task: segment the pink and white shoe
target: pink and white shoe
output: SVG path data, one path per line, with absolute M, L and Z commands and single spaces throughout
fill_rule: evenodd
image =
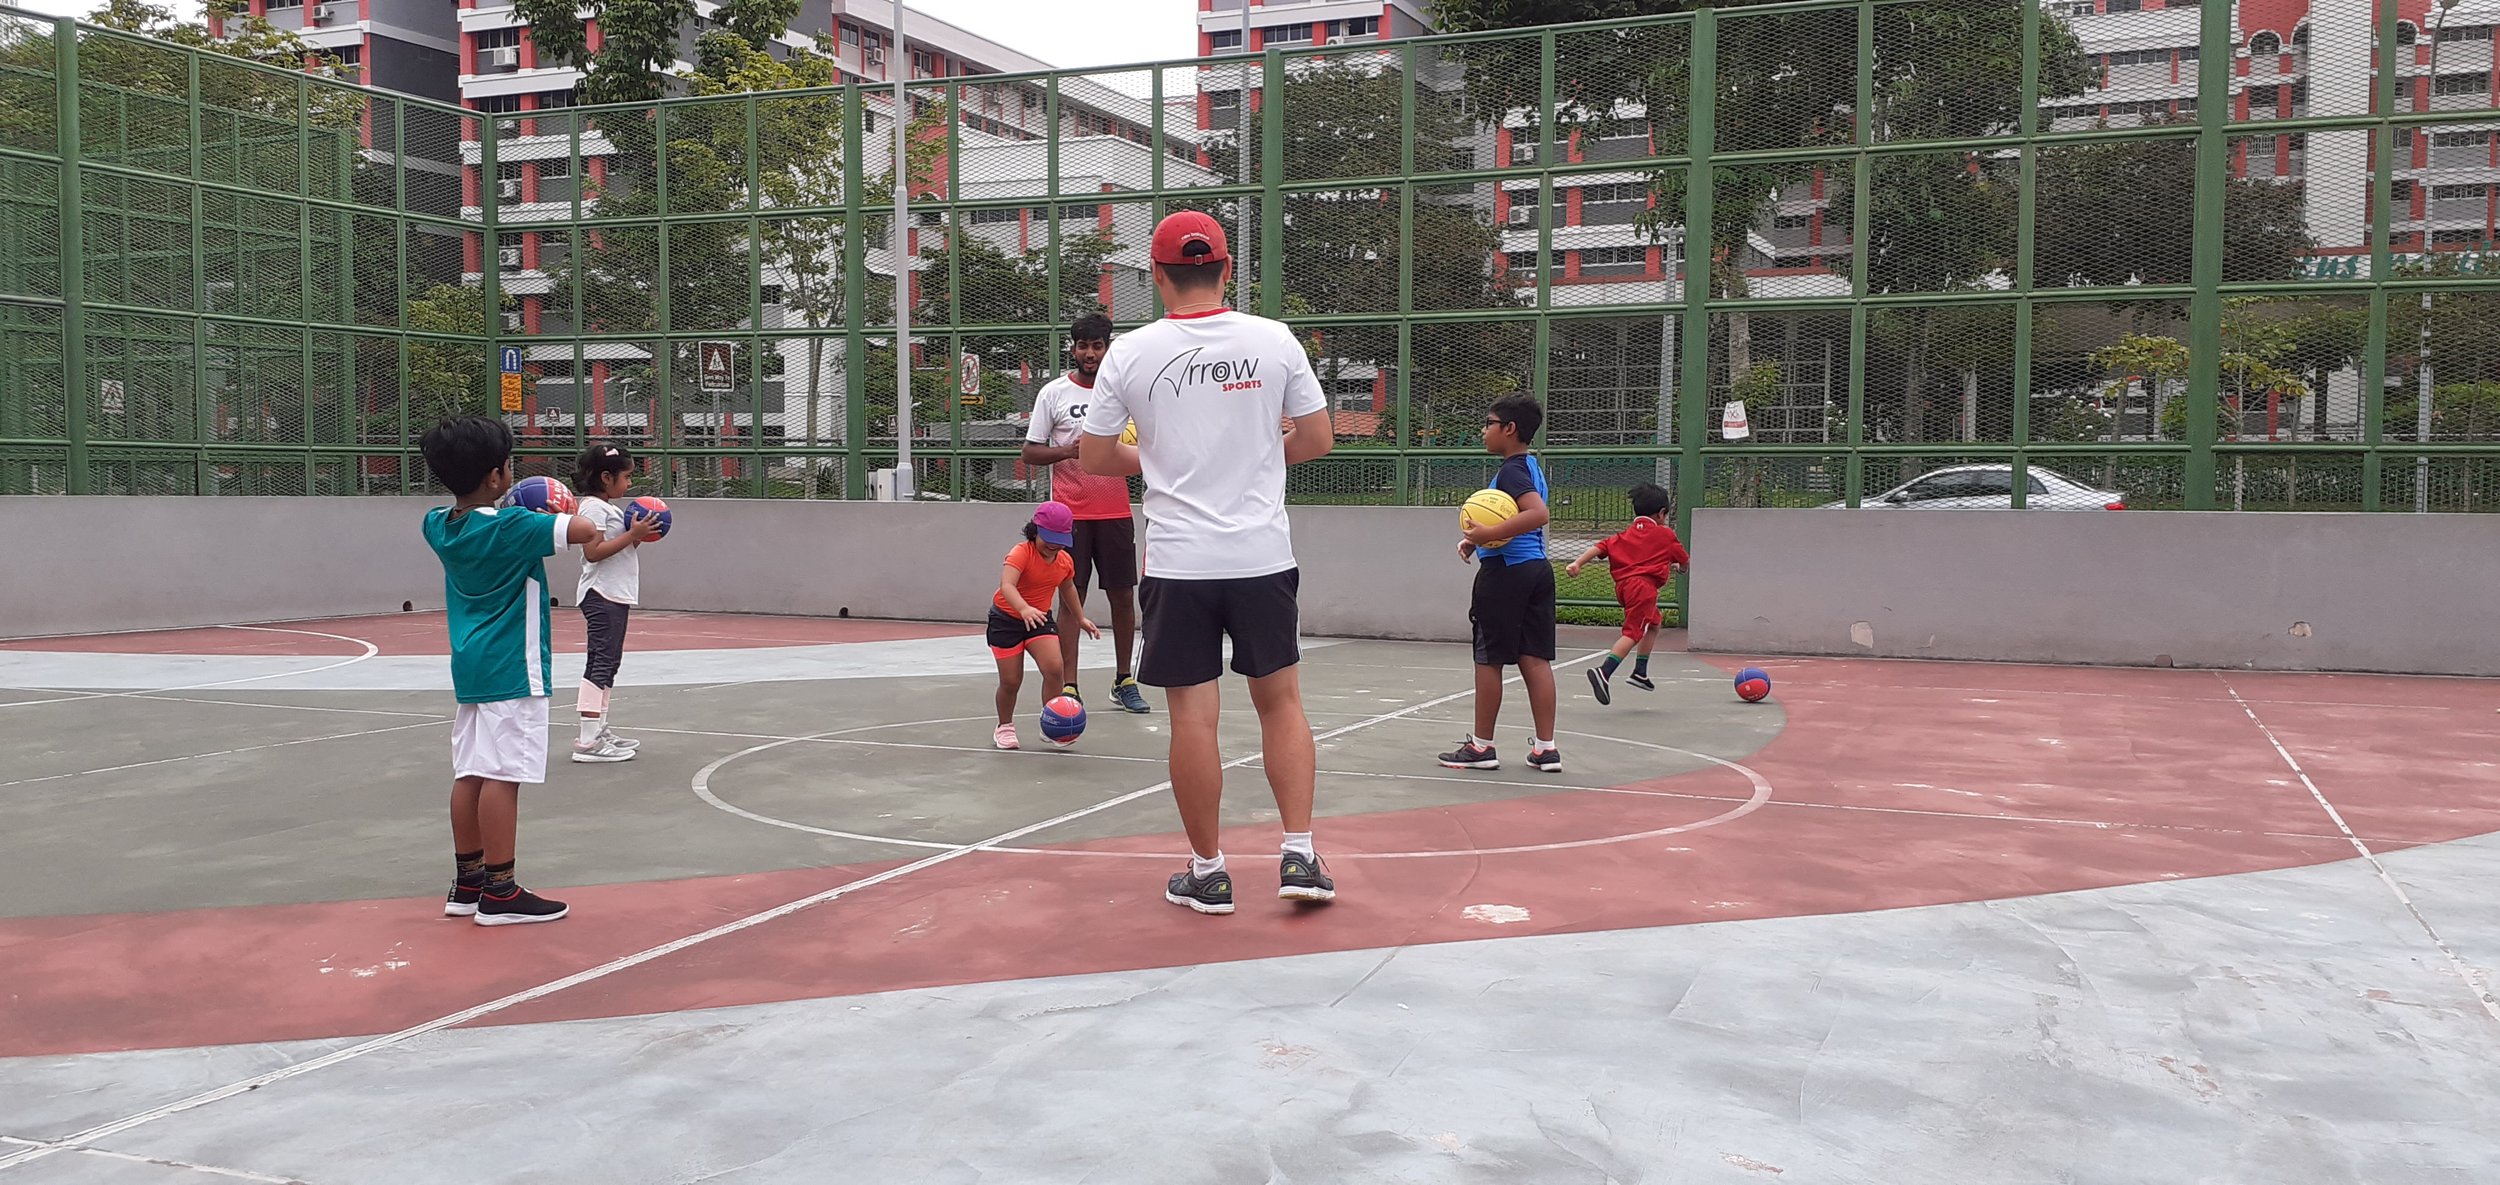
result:
M 1011 724 L 1005 724 L 997 727 L 994 733 L 994 743 L 998 749 L 1011 751 L 1020 749 L 1020 744 L 1015 727 Z

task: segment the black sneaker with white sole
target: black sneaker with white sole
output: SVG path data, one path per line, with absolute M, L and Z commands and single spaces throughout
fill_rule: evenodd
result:
M 1585 672 L 1592 689 L 1594 697 L 1601 705 L 1611 705 L 1611 694 L 1608 676 L 1599 669 L 1591 668 Z
M 1288 851 L 1281 857 L 1279 899 L 1306 902 L 1327 902 L 1333 900 L 1335 893 L 1333 879 L 1326 874 L 1322 861 L 1315 854 L 1307 857 L 1297 852 Z
M 443 909 L 444 917 L 473 917 L 477 912 L 481 894 L 481 886 L 462 884 L 456 881 L 446 898 Z
M 1541 772 L 1558 773 L 1562 770 L 1562 760 L 1558 747 L 1537 750 L 1532 748 L 1527 758 L 1527 764 L 1532 768 Z
M 1438 763 L 1447 768 L 1465 770 L 1499 770 L 1500 762 L 1494 748 L 1490 746 L 1479 746 L 1471 738 L 1463 741 L 1457 749 L 1439 756 Z
M 1656 691 L 1656 685 L 1647 675 L 1636 672 L 1628 676 L 1627 680 L 1632 686 L 1645 691 Z
M 1234 912 L 1233 886 L 1227 869 L 1200 878 L 1187 869 L 1173 875 L 1167 883 L 1166 900 L 1174 904 L 1183 905 L 1203 914 L 1229 914 Z
M 508 895 L 499 897 L 491 891 L 480 893 L 473 922 L 482 926 L 493 926 L 550 922 L 564 918 L 569 910 L 564 903 L 544 898 L 516 885 Z

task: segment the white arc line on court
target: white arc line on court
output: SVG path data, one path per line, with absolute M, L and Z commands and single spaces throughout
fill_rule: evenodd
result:
M 1627 834 L 1506 847 L 1387 852 L 1333 851 L 1329 858 L 1338 862 L 1390 859 L 1458 858 L 1546 852 L 1628 843 L 1709 828 L 1749 815 L 1771 801 L 1772 787 L 1759 773 L 1739 763 L 1680 748 L 1628 738 L 1564 731 L 1560 734 L 1595 741 L 1608 741 L 1684 755 L 1740 772 L 1752 785 L 1752 795 L 1731 809 L 1701 820 Z M 732 815 L 769 826 L 814 835 L 899 846 L 945 850 L 957 846 L 949 843 L 826 828 L 765 815 L 723 801 L 711 788 L 712 775 L 741 758 L 789 744 L 810 741 L 857 743 L 837 740 L 838 734 L 819 734 L 813 737 L 779 738 L 718 759 L 695 773 L 691 790 L 706 803 Z M 1178 852 L 1145 852 L 1058 847 L 1017 847 L 986 845 L 988 850 L 1001 854 L 1167 860 L 1177 859 Z M 1482 785 L 1515 785 L 1557 792 L 1648 793 L 1620 788 L 1548 783 L 1510 783 L 1487 780 L 1413 775 L 1414 780 L 1446 781 Z M 1403 773 L 1320 770 L 1320 777 L 1409 778 Z M 848 732 L 955 722 L 988 717 L 959 718 L 874 725 Z M 1257 757 L 1226 765 L 1256 763 Z M 965 748 L 965 752 L 994 752 Z
M 347 659 L 315 667 L 212 682 L 161 688 L 104 692 L 88 692 L 51 699 L 0 703 L 0 708 L 24 707 L 89 699 L 146 697 L 170 692 L 199 690 L 315 674 L 356 664 L 378 655 L 378 645 L 363 639 L 323 632 L 256 626 L 229 625 L 216 628 L 288 634 L 336 640 L 362 646 L 363 653 Z
M 2495 1022 L 2500 1022 L 2500 1002 L 2430 923 L 2403 887 L 2384 866 L 2371 848 L 2358 835 L 2278 738 L 2226 678 L 2221 680 L 2226 690 L 2300 780 L 2342 834 L 2442 954 L 2468 990 Z
M 386 1049 L 579 986 L 941 864 L 1168 790 L 1172 784 L 1167 780 L 999 834 L 977 843 L 963 845 L 743 917 L 585 970 L 392 1033 L 80 1131 L 53 1142 L 0 1157 L 0 1170 L 84 1145 L 162 1119 Z M 1334 738 L 1474 695 L 1471 688 L 1350 723 L 1316 735 L 1314 741 Z M 1603 651 L 1555 664 L 1558 668 L 1594 660 Z M 1219 768 L 1237 768 L 1255 759 L 1255 755 L 1234 759 Z

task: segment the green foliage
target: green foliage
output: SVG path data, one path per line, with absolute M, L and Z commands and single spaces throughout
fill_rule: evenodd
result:
M 2486 442 L 2500 440 L 2500 381 L 2480 380 L 2471 382 L 2435 384 L 2430 421 L 2430 439 L 2434 441 L 2463 442 Z M 2412 391 L 2390 391 L 2385 404 L 2385 435 L 2392 439 L 2414 439 L 2417 434 L 2418 401 Z
M 2194 247 L 2195 137 L 2182 136 L 2064 144 L 2041 151 L 2037 177 L 2034 276 L 2039 286 L 2191 283 Z M 2223 282 L 2297 280 L 2306 253 L 2315 245 L 2306 227 L 2301 188 L 2260 180 L 2232 180 L 2224 193 Z
M 431 337 L 408 337 L 403 385 L 408 402 L 410 426 L 417 431 L 456 414 L 496 415 L 500 407 L 500 375 L 497 361 L 477 343 L 485 340 L 487 324 L 481 287 L 440 283 L 407 303 L 408 329 L 466 340 L 446 341 Z M 533 381 L 524 375 L 525 386 Z

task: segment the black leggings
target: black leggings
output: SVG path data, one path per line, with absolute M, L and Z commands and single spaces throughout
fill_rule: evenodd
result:
M 611 689 L 622 658 L 631 606 L 611 601 L 594 590 L 585 593 L 579 605 L 587 626 L 588 648 L 583 680 L 603 689 Z

